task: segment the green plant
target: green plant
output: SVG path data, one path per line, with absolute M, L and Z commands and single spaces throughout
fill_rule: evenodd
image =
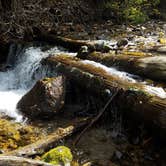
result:
M 120 0 L 115 1 L 113 0 L 106 0 L 104 1 L 103 2 L 103 7 L 108 10 L 108 9 L 113 12 L 117 20 L 122 21 L 123 21 L 135 24 L 140 23 L 142 23 L 149 19 L 152 15 L 159 15 L 159 11 L 157 10 L 157 6 L 160 2 L 160 0 L 123 0 L 124 1 Z

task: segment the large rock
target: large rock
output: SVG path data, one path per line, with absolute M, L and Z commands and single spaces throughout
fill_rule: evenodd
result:
M 64 104 L 65 94 L 65 78 L 62 76 L 57 76 L 59 77 L 48 78 L 42 79 L 44 80 L 39 80 L 29 92 L 23 96 L 21 100 L 18 102 L 17 107 L 20 111 L 28 116 L 33 119 L 34 118 L 47 118 L 60 111 Z

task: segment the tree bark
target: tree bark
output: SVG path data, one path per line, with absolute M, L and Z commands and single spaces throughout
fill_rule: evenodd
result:
M 118 88 L 119 92 L 116 99 L 116 100 L 123 109 L 125 111 L 130 114 L 131 114 L 144 121 L 151 126 L 157 127 L 159 134 L 163 134 L 162 136 L 166 137 L 166 98 L 163 99 L 155 95 L 150 94 L 147 91 L 147 85 L 142 84 L 138 83 L 133 83 L 113 75 L 104 70 L 99 67 L 92 64 L 86 64 L 85 61 L 72 57 L 64 55 L 58 55 L 60 56 L 55 56 L 47 58 L 42 63 L 49 66 L 53 75 L 57 73 L 57 72 L 65 74 L 67 78 L 72 80 L 76 82 L 83 88 L 85 88 L 101 96 L 105 94 L 105 92 L 111 92 Z
M 49 164 L 41 161 L 29 159 L 24 158 L 20 157 L 10 156 L 0 156 L 0 166 L 54 166 L 51 164 Z
M 96 61 L 108 66 L 113 66 L 117 67 L 121 70 L 124 70 L 131 73 L 139 75 L 145 78 L 149 78 L 153 80 L 160 81 L 166 81 L 166 56 L 153 56 L 147 55 L 137 57 L 139 56 L 118 55 L 114 55 L 101 53 L 97 52 L 93 52 L 93 53 L 87 55 L 86 57 L 86 59 Z M 83 57 L 84 58 L 85 60 L 85 57 Z

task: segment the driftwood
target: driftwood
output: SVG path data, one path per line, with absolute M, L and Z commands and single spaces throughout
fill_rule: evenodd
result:
M 40 32 L 34 39 L 34 40 L 46 42 L 50 44 L 52 44 L 56 45 L 61 46 L 71 51 L 76 51 L 76 52 L 80 50 L 82 46 L 87 46 L 88 52 L 91 52 L 97 50 L 95 51 L 107 52 L 111 49 L 110 48 L 105 46 L 104 43 L 102 43 L 100 44 L 93 41 L 83 40 L 76 40 L 64 37 L 58 36 L 51 34 Z
M 120 55 L 113 55 L 108 53 L 104 53 L 94 52 L 92 53 L 87 55 L 86 58 L 87 59 L 102 63 L 108 66 L 115 66 L 119 68 L 120 70 L 124 70 L 131 73 L 139 75 L 143 77 L 148 78 L 159 81 L 166 81 L 166 56 L 150 56 L 149 54 L 141 56 Z
M 0 166 L 52 166 L 54 165 L 50 164 L 40 161 L 36 160 L 28 159 L 22 157 L 8 156 L 0 156 Z
M 37 141 L 37 142 L 31 144 L 15 150 L 7 153 L 5 153 L 1 155 L 0 156 L 11 156 L 26 157 L 30 157 L 43 154 L 45 152 L 55 147 L 56 143 L 62 139 L 66 138 L 66 137 L 82 128 L 84 126 L 90 121 L 88 120 L 84 120 L 86 121 L 81 122 L 78 124 L 72 125 L 66 128 L 58 128 L 56 131 L 42 139 Z
M 163 99 L 155 95 L 149 94 L 146 89 L 146 85 L 138 83 L 131 82 L 127 80 L 122 79 L 117 76 L 112 75 L 103 69 L 92 64 L 88 64 L 83 60 L 65 55 L 58 55 L 60 56 L 55 56 L 47 58 L 42 63 L 49 66 L 52 72 L 52 74 L 58 72 L 65 74 L 69 78 L 73 80 L 83 87 L 100 95 L 114 91 L 116 88 L 120 90 L 116 98 L 116 100 L 125 112 L 125 110 L 132 115 L 136 115 L 136 119 L 140 119 L 143 120 L 152 126 L 157 127 L 158 131 L 165 136 L 166 126 L 166 98 Z

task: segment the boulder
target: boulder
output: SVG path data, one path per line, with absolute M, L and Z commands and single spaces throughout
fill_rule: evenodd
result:
M 37 81 L 37 82 L 31 90 L 24 95 L 17 105 L 18 110 L 32 119 L 37 117 L 38 118 L 42 119 L 43 118 L 48 118 L 53 115 L 59 112 L 63 106 L 64 105 L 65 93 L 65 79 L 63 76 L 59 76 L 57 77 L 49 78 L 45 78 L 42 80 Z

